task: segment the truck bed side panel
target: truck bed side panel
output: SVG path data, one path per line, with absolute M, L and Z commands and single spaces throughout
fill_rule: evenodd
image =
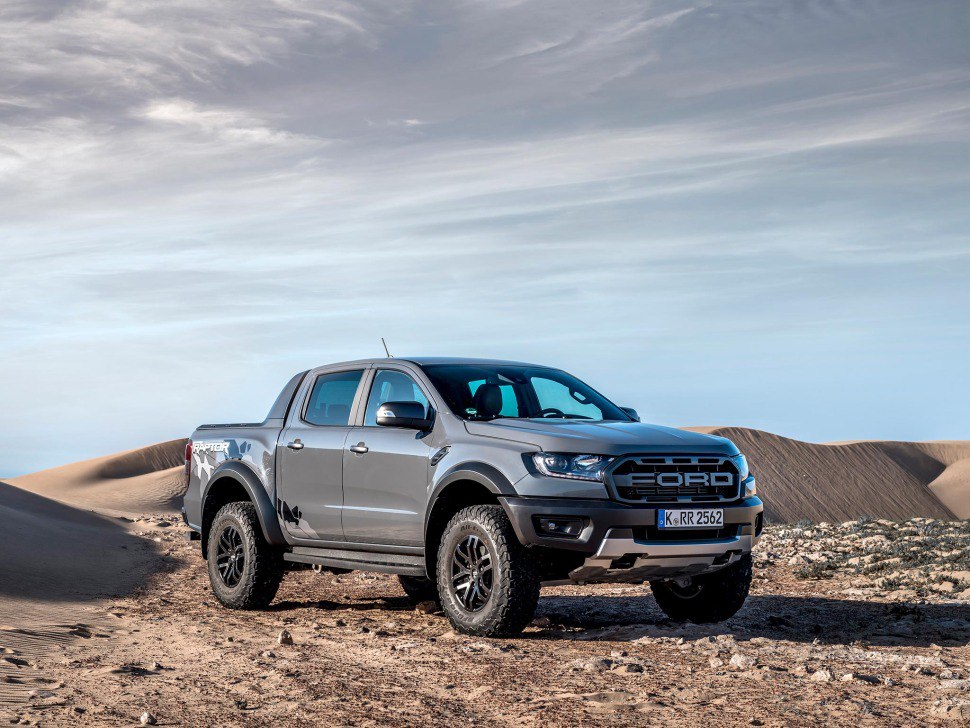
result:
M 187 520 L 193 528 L 201 527 L 202 513 L 202 500 L 209 486 L 218 476 L 219 467 L 229 461 L 239 461 L 253 471 L 266 491 L 271 503 L 276 503 L 276 446 L 283 424 L 283 420 L 269 420 L 255 425 L 240 425 L 219 427 L 207 426 L 200 427 L 192 434 L 193 450 L 189 483 L 184 500 Z

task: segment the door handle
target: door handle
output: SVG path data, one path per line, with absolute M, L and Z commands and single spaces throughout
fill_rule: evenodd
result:
M 304 443 L 298 438 L 293 441 L 294 442 L 287 443 L 287 447 L 293 450 L 300 450 L 304 448 Z
M 360 455 L 367 453 L 369 449 L 364 442 L 360 442 L 356 445 L 350 446 L 349 449 L 350 451 Z

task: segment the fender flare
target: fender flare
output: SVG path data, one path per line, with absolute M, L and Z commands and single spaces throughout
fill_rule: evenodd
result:
M 237 460 L 230 460 L 222 464 L 214 470 L 203 493 L 201 502 L 203 514 L 205 510 L 205 504 L 212 485 L 221 479 L 226 478 L 234 480 L 245 489 L 251 501 L 255 505 L 263 535 L 267 542 L 273 545 L 283 546 L 287 543 L 284 537 L 278 520 L 276 511 L 269 496 L 255 472 L 247 465 Z
M 477 462 L 467 462 L 457 464 L 444 473 L 435 485 L 429 497 L 424 520 L 424 533 L 427 534 L 431 514 L 440 495 L 449 485 L 462 480 L 475 482 L 483 486 L 491 493 L 500 497 L 500 504 L 502 496 L 515 496 L 516 492 L 512 483 L 503 473 L 493 466 L 485 463 Z

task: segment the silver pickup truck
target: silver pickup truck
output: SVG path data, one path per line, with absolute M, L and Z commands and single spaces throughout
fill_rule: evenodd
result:
M 649 582 L 660 606 L 673 621 L 718 622 L 735 614 L 747 598 L 752 572 L 751 552 L 762 534 L 763 507 L 744 456 L 727 439 L 641 423 L 635 411 L 619 407 L 576 378 L 556 368 L 506 361 L 438 358 L 388 358 L 327 365 L 293 376 L 262 423 L 203 425 L 194 432 L 184 454 L 188 483 L 182 515 L 201 545 L 214 593 L 225 606 L 242 609 L 263 608 L 272 601 L 286 569 L 364 570 L 398 574 L 405 592 L 416 600 L 436 600 L 459 632 L 487 636 L 515 634 L 531 621 L 543 583 Z

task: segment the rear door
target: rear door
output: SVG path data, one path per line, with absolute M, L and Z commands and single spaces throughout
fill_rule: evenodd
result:
M 343 526 L 346 540 L 369 543 L 420 546 L 424 540 L 424 515 L 427 503 L 430 460 L 433 450 L 431 434 L 410 429 L 376 426 L 376 412 L 381 403 L 389 401 L 416 401 L 429 408 L 429 400 L 423 389 L 406 370 L 388 367 L 375 369 L 359 427 L 351 431 L 344 454 L 344 493 Z
M 358 403 L 360 387 L 366 368 L 317 372 L 304 387 L 299 409 L 292 413 L 290 421 L 282 433 L 278 448 L 279 486 L 278 512 L 288 533 L 300 539 L 343 541 L 341 511 L 343 504 L 343 452 Z

